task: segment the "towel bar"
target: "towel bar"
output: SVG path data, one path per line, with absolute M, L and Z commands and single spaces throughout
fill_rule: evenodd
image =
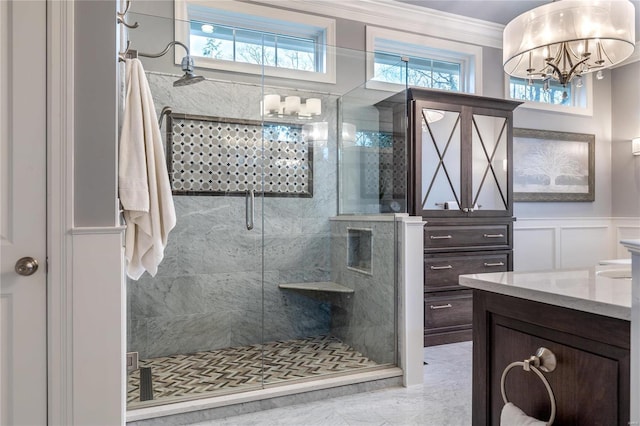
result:
M 536 352 L 536 354 L 525 360 L 513 362 L 506 367 L 502 373 L 500 386 L 503 400 L 505 404 L 509 403 L 506 393 L 505 387 L 506 377 L 510 370 L 515 367 L 520 366 L 526 371 L 533 371 L 540 379 L 543 383 L 549 395 L 551 406 L 550 419 L 545 423 L 549 426 L 552 425 L 555 419 L 556 411 L 556 403 L 554 394 L 549 383 L 540 370 L 547 372 L 551 372 L 555 370 L 556 366 L 556 358 L 554 353 L 547 348 L 541 347 Z

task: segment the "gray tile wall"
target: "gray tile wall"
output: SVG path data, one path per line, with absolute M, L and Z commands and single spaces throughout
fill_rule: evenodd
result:
M 395 223 L 392 216 L 389 221 L 349 220 L 331 220 L 331 277 L 333 281 L 354 289 L 354 294 L 348 297 L 343 296 L 340 303 L 336 302 L 332 306 L 331 333 L 360 352 L 378 363 L 396 363 L 396 324 L 395 257 Z M 347 267 L 348 239 L 348 228 L 371 229 L 372 238 L 371 275 Z
M 195 196 L 174 196 L 177 214 L 177 227 L 170 233 L 165 257 L 155 278 L 146 274 L 138 281 L 128 280 L 128 351 L 138 351 L 141 358 L 161 356 L 269 341 L 305 337 L 330 332 L 331 304 L 304 295 L 279 289 L 277 284 L 288 282 L 325 281 L 330 279 L 330 231 L 329 218 L 337 213 L 335 125 L 330 124 L 328 147 L 314 149 L 314 185 L 313 198 L 256 198 L 255 227 L 251 232 L 245 229 L 245 197 Z M 259 120 L 262 87 L 208 80 L 192 86 L 172 87 L 175 76 L 147 73 L 158 114 L 164 106 L 172 106 L 173 112 Z M 323 122 L 336 123 L 336 97 L 323 96 Z M 263 269 L 262 259 L 264 254 L 264 288 L 262 284 Z M 262 331 L 263 314 L 265 327 Z

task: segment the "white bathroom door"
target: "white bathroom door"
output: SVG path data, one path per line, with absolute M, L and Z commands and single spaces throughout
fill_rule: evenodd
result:
M 0 425 L 47 425 L 46 268 L 46 37 L 46 3 L 42 1 L 11 1 L 1 0 L 0 5 L 0 257 L 1 265 L 0 292 Z

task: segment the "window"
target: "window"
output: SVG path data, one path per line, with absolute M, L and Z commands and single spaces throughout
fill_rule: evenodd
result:
M 280 77 L 335 83 L 335 52 L 329 47 L 335 40 L 335 20 L 254 5 L 240 4 L 234 1 L 216 2 L 197 0 L 176 1 L 176 32 L 179 40 L 190 46 L 191 53 L 194 58 L 195 66 L 221 70 L 258 74 Z M 176 64 L 182 58 L 176 53 Z
M 367 66 L 367 87 L 380 89 L 397 91 L 400 85 L 404 86 L 405 81 L 411 86 L 415 86 L 445 90 L 473 93 L 480 93 L 480 75 L 482 51 L 481 47 L 374 27 L 367 26 L 367 52 L 373 52 L 368 55 Z M 402 59 L 408 59 L 406 66 Z
M 544 84 L 542 80 L 536 79 L 531 82 L 526 79 L 514 77 L 506 77 L 507 86 L 506 90 L 507 98 L 526 102 L 522 106 L 526 108 L 538 109 L 582 115 L 592 115 L 591 99 L 592 93 L 592 79 L 590 74 L 582 76 L 582 84 L 580 88 L 574 81 L 565 88 L 555 80 L 549 80 L 548 88 L 545 89 Z

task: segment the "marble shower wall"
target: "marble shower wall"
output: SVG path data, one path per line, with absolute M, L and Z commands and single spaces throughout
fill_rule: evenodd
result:
M 395 264 L 395 218 L 393 215 L 341 217 L 331 218 L 331 280 L 355 290 L 352 296 L 343 296 L 332 305 L 331 333 L 377 363 L 396 363 L 397 326 Z M 371 230 L 371 273 L 364 273 L 348 266 L 348 229 Z
M 313 198 L 255 197 L 255 228 L 249 232 L 245 225 L 245 197 L 199 196 L 174 196 L 177 214 L 177 226 L 170 234 L 164 260 L 154 278 L 146 274 L 138 281 L 128 280 L 128 351 L 138 351 L 141 358 L 161 356 L 258 343 L 262 341 L 282 340 L 323 334 L 330 332 L 331 308 L 329 304 L 296 293 L 280 290 L 278 283 L 314 281 L 328 281 L 330 277 L 330 218 L 337 213 L 336 180 L 336 97 L 321 95 L 323 112 L 321 119 L 330 123 L 327 148 L 314 147 L 313 184 Z M 261 87 L 209 80 L 194 85 L 174 88 L 172 84 L 176 76 L 147 73 L 158 115 L 164 106 L 170 106 L 174 113 L 181 113 L 255 120 L 260 120 Z M 316 93 L 295 93 L 305 98 L 310 96 L 319 97 Z

